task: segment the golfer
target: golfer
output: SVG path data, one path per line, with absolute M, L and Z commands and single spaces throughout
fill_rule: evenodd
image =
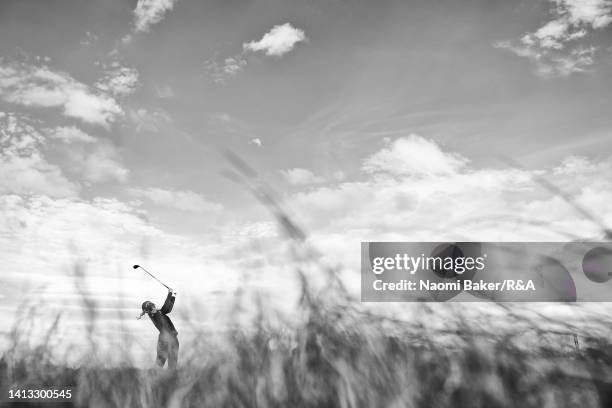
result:
M 171 312 L 176 298 L 176 292 L 169 288 L 167 297 L 161 309 L 157 309 L 154 303 L 150 301 L 143 302 L 142 307 L 142 312 L 139 318 L 141 318 L 144 314 L 148 314 L 155 327 L 159 330 L 159 334 L 157 346 L 157 355 L 156 362 L 158 366 L 163 367 L 166 361 L 168 361 L 168 369 L 175 369 L 177 365 L 179 348 L 178 333 L 171 320 L 167 315 Z

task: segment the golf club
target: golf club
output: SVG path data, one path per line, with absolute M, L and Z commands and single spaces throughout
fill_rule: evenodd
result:
M 141 269 L 169 290 L 173 290 L 171 288 L 162 282 L 155 276 L 153 274 L 143 267 L 139 265 L 135 265 L 134 264 L 133 269 L 137 269 L 139 268 Z

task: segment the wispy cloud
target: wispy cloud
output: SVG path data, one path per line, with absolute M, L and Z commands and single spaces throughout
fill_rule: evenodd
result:
M 126 183 L 129 175 L 129 170 L 121 163 L 117 149 L 110 142 L 100 141 L 94 145 L 90 144 L 83 144 L 64 149 L 58 149 L 63 158 L 63 167 L 74 176 L 87 183 L 98 183 L 115 182 Z
M 293 168 L 291 169 L 280 171 L 283 176 L 290 184 L 300 186 L 316 184 L 324 182 L 324 179 L 316 175 L 311 171 L 307 169 L 301 168 Z
M 505 41 L 495 44 L 496 47 L 506 49 L 521 57 L 526 58 L 535 64 L 537 73 L 542 76 L 547 77 L 567 76 L 573 73 L 585 71 L 593 64 L 597 47 L 586 41 L 593 32 L 607 27 L 612 21 L 612 0 L 549 0 L 552 4 L 552 19 L 537 30 L 526 34 L 519 41 Z
M 5 63 L 0 59 L 0 98 L 7 102 L 26 106 L 56 108 L 63 108 L 63 114 L 69 117 L 76 118 L 88 123 L 101 125 L 106 127 L 124 112 L 113 97 L 101 92 L 94 92 L 86 85 L 79 82 L 64 72 L 53 70 L 46 66 L 39 66 L 22 63 Z
M 235 56 L 226 58 L 220 62 L 217 60 L 217 56 L 214 56 L 208 59 L 204 62 L 204 68 L 214 83 L 225 84 L 230 79 L 234 77 L 242 71 L 247 65 L 247 60 L 243 54 L 239 54 Z
M 81 46 L 90 46 L 96 43 L 99 39 L 99 37 L 95 34 L 89 31 L 88 30 L 79 42 Z
M 131 43 L 134 34 L 149 32 L 152 26 L 160 22 L 165 18 L 166 14 L 173 9 L 178 0 L 138 0 L 135 9 L 133 10 L 134 24 L 133 29 L 131 34 L 126 35 L 121 39 L 121 43 L 125 45 Z
M 215 83 L 226 83 L 227 80 L 235 76 L 245 69 L 248 63 L 249 54 L 261 52 L 268 56 L 280 57 L 292 51 L 299 43 L 307 41 L 307 38 L 303 30 L 296 28 L 289 23 L 275 26 L 263 35 L 261 39 L 243 43 L 243 48 L 242 52 L 231 57 L 224 58 L 220 63 L 216 55 L 205 61 L 204 67 Z
M 135 32 L 148 32 L 152 25 L 159 23 L 174 6 L 178 0 L 138 0 L 136 7 L 134 10 L 134 28 Z
M 159 206 L 197 213 L 204 213 L 217 212 L 223 209 L 222 205 L 208 200 L 200 194 L 188 190 L 184 191 L 180 190 L 171 190 L 159 188 L 133 188 L 128 191 L 133 196 L 146 199 Z
M 79 186 L 68 179 L 59 166 L 48 162 L 40 150 L 46 138 L 27 119 L 10 114 L 0 112 L 0 172 L 3 176 L 0 180 L 0 194 L 42 194 L 54 197 L 76 196 Z
M 146 131 L 153 132 L 157 132 L 165 125 L 172 123 L 172 118 L 167 112 L 161 109 L 154 109 L 138 108 L 138 109 L 129 109 L 129 117 L 134 124 L 137 132 Z
M 0 170 L 4 177 L 0 183 L 0 192 L 18 194 L 41 194 L 53 197 L 67 197 L 77 196 L 82 186 L 93 183 L 114 182 L 126 182 L 129 172 L 121 163 L 119 152 L 109 141 L 95 138 L 74 126 L 64 126 L 53 128 L 41 128 L 41 124 L 21 115 L 0 113 Z
M 128 67 L 119 66 L 106 71 L 104 76 L 95 84 L 96 88 L 117 97 L 125 97 L 135 92 L 139 84 L 139 74 L 136 69 Z
M 118 150 L 110 142 L 103 139 L 97 139 L 74 126 L 57 127 L 46 132 L 47 137 L 64 143 L 47 148 L 47 150 L 53 151 L 55 156 L 62 159 L 62 168 L 80 182 L 92 183 L 115 182 L 126 183 L 130 171 L 121 163 Z
M 51 130 L 47 133 L 50 138 L 57 139 L 69 144 L 76 142 L 88 143 L 92 143 L 96 141 L 96 139 L 75 126 L 62 126 Z

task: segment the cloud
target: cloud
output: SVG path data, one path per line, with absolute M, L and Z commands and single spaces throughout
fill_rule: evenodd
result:
M 214 83 L 221 84 L 225 84 L 230 78 L 234 77 L 242 71 L 247 65 L 247 59 L 241 54 L 236 55 L 236 56 L 225 58 L 222 63 L 217 61 L 217 56 L 213 56 L 204 62 L 204 68 Z
M 218 62 L 217 54 L 205 61 L 204 67 L 210 77 L 215 83 L 224 84 L 230 79 L 236 76 L 245 69 L 248 64 L 249 54 L 263 51 L 266 56 L 271 56 L 280 57 L 292 51 L 298 43 L 307 41 L 307 38 L 303 30 L 294 27 L 289 23 L 275 26 L 259 40 L 243 43 L 243 48 L 242 52 L 231 57 L 224 58 L 222 62 Z
M 0 194 L 42 194 L 57 197 L 75 196 L 78 192 L 79 186 L 67 179 L 59 166 L 49 163 L 40 150 L 46 138 L 24 119 L 11 114 L 3 114 L 0 118 L 0 173 L 2 177 L 0 181 Z
M 139 74 L 136 69 L 127 67 L 116 67 L 106 72 L 103 78 L 100 79 L 95 85 L 97 89 L 110 94 L 116 97 L 125 97 L 135 92 L 139 84 Z
M 223 209 L 222 205 L 208 200 L 203 196 L 192 191 L 169 190 L 158 188 L 147 188 L 145 189 L 133 188 L 129 190 L 130 194 L 136 197 L 147 199 L 159 206 L 197 213 L 203 213 L 218 212 Z
M 152 110 L 143 108 L 129 110 L 129 116 L 135 125 L 137 132 L 145 131 L 152 132 L 157 132 L 165 125 L 172 123 L 172 118 L 166 111 L 159 109 Z
M 65 126 L 61 127 L 57 127 L 53 129 L 48 132 L 48 136 L 53 139 L 57 139 L 69 144 L 76 142 L 87 143 L 92 143 L 96 141 L 96 139 L 75 126 Z
M 46 132 L 46 138 L 63 143 L 45 144 L 44 150 L 52 154 L 55 160 L 60 163 L 63 171 L 79 181 L 89 183 L 98 183 L 113 182 L 126 183 L 130 172 L 122 165 L 119 158 L 119 153 L 113 144 L 106 140 L 93 137 L 74 126 L 70 127 L 57 127 Z
M 134 16 L 134 30 L 136 33 L 141 32 L 148 32 L 152 25 L 156 24 L 163 20 L 166 14 L 173 9 L 178 0 L 138 0 L 137 4 L 133 12 Z
M 612 198 L 612 156 L 598 162 L 582 157 L 569 157 L 554 167 L 529 171 L 507 168 L 476 167 L 466 158 L 443 150 L 433 141 L 413 135 L 398 139 L 363 159 L 362 172 L 348 180 L 333 181 L 288 195 L 284 200 L 300 224 L 309 232 L 311 242 L 335 263 L 358 267 L 359 258 L 354 255 L 354 242 L 366 241 L 452 241 L 456 240 L 547 241 L 569 240 L 575 237 L 602 237 L 601 229 L 578 213 L 561 198 L 551 193 L 536 182 L 534 176 L 544 176 L 560 186 L 578 202 L 612 227 L 612 213 L 608 204 Z
M 99 39 L 99 37 L 95 34 L 89 31 L 88 30 L 79 42 L 81 46 L 90 46 L 96 43 Z
M 13 266 L 12 271 L 22 278 L 27 277 L 29 272 L 44 271 L 52 275 L 63 275 L 62 271 L 74 258 L 74 250 L 82 252 L 85 258 L 96 259 L 108 257 L 107 261 L 111 261 L 114 254 L 126 252 L 134 252 L 133 245 L 138 242 L 137 236 L 147 236 L 156 234 L 155 229 L 147 225 L 136 209 L 116 200 L 99 198 L 89 201 L 72 198 L 57 199 L 38 195 L 27 197 L 12 195 L 0 196 L 1 215 L 0 220 L 1 240 L 5 240 L 2 245 L 3 259 Z M 20 248 L 13 257 L 9 248 Z M 28 260 L 32 265 L 27 265 Z
M 290 184 L 295 185 L 306 185 L 317 184 L 325 181 L 324 179 L 315 175 L 313 172 L 307 169 L 299 168 L 290 169 L 281 171 L 281 172 L 284 177 Z
M 239 58 L 230 57 L 225 59 L 224 64 L 222 68 L 224 75 L 229 76 L 236 76 L 239 72 L 243 70 L 246 65 L 246 61 Z
M 243 44 L 243 50 L 255 52 L 264 51 L 267 56 L 281 56 L 293 50 L 298 43 L 306 41 L 305 32 L 294 27 L 289 23 L 284 24 L 275 26 L 258 41 L 253 41 Z
M 35 123 L 26 117 L 10 114 L 0 118 L 0 133 L 2 150 L 0 154 L 0 167 L 4 176 L 0 184 L 0 192 L 20 194 L 42 194 L 55 197 L 77 196 L 82 183 L 126 182 L 129 172 L 120 162 L 117 150 L 110 142 L 96 139 L 74 126 L 39 130 L 40 124 Z
M 129 171 L 119 162 L 117 150 L 111 145 L 107 143 L 100 143 L 93 148 L 82 147 L 81 149 L 70 148 L 67 152 L 69 161 L 66 165 L 74 174 L 79 176 L 82 180 L 94 183 L 115 182 L 123 183 L 127 182 Z
M 49 145 L 45 146 L 45 150 L 50 153 L 56 162 L 61 164 L 63 171 L 74 179 L 84 183 L 102 183 L 113 182 L 124 183 L 128 181 L 129 171 L 121 162 L 119 153 L 115 147 L 108 141 L 102 139 L 86 140 L 73 139 L 67 142 L 63 140 L 65 143 Z M 63 130 L 61 132 L 70 133 L 75 131 L 71 129 L 67 131 Z
M 369 173 L 383 172 L 396 175 L 421 175 L 425 176 L 451 174 L 457 172 L 469 161 L 460 155 L 443 152 L 435 142 L 416 135 L 411 135 L 407 137 L 396 139 L 388 147 L 384 148 L 366 159 L 363 165 L 363 170 Z
M 553 170 L 555 174 L 562 175 L 578 175 L 576 174 L 594 173 L 603 170 L 598 166 L 590 162 L 586 157 L 576 156 L 570 156 L 565 158 L 561 164 Z
M 45 66 L 36 66 L 23 63 L 5 63 L 0 59 L 0 96 L 4 101 L 25 106 L 56 108 L 63 108 L 63 115 L 79 119 L 86 123 L 102 125 L 106 127 L 124 112 L 112 97 L 103 93 L 94 93 L 85 85 L 77 81 L 64 72 L 54 71 Z
M 63 171 L 79 181 L 89 183 L 100 183 L 113 182 L 126 183 L 129 175 L 129 170 L 121 164 L 119 153 L 114 145 L 105 139 L 97 139 L 93 137 L 74 126 L 68 127 L 64 126 L 45 131 L 48 139 L 63 142 L 53 144 L 45 143 L 44 150 L 52 154 L 55 160 L 60 163 Z
M 557 7 L 557 13 L 561 15 L 566 15 L 570 22 L 575 25 L 582 24 L 589 25 L 596 29 L 604 28 L 612 22 L 612 2 L 608 0 L 555 0 Z
M 495 47 L 508 50 L 521 57 L 528 58 L 536 67 L 536 73 L 544 77 L 560 77 L 567 76 L 573 73 L 586 71 L 593 64 L 597 48 L 585 41 L 593 32 L 607 27 L 612 21 L 612 0 L 550 0 L 553 6 L 551 12 L 553 19 L 534 32 L 525 34 L 519 41 L 505 41 L 497 43 Z

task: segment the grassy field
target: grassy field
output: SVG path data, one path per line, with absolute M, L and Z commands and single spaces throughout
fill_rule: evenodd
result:
M 261 314 L 249 328 L 231 330 L 225 337 L 226 344 L 201 343 L 201 349 L 184 350 L 180 368 L 174 371 L 136 368 L 128 366 L 108 368 L 91 360 L 79 368 L 68 368 L 51 362 L 43 345 L 18 358 L 9 351 L 3 355 L 0 365 L 3 394 L 9 388 L 72 387 L 76 405 L 98 407 L 462 407 L 606 407 L 612 403 L 612 348 L 609 342 L 595 338 L 581 340 L 581 349 L 564 349 L 543 341 L 541 348 L 526 347 L 516 339 L 519 333 L 485 333 L 471 330 L 468 323 L 454 320 L 464 327 L 444 332 L 432 332 L 423 327 L 377 317 L 348 302 L 307 296 L 303 299 L 304 319 L 297 328 L 271 328 Z M 443 346 L 437 341 L 442 336 L 453 341 Z M 422 313 L 428 313 L 429 307 L 422 305 Z

